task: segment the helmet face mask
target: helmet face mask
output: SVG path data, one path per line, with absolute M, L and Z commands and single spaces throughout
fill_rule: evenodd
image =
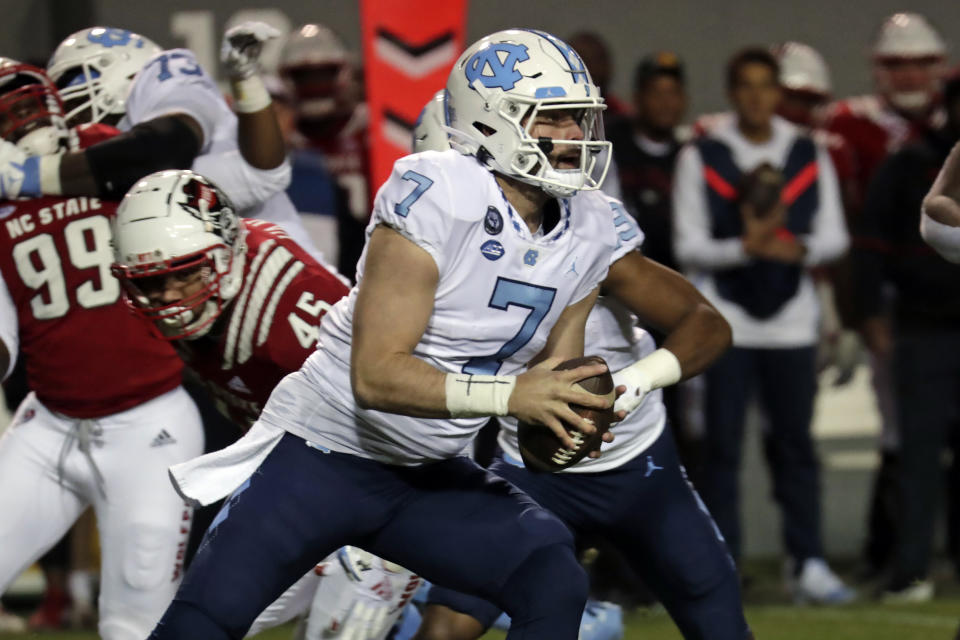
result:
M 29 155 L 55 154 L 69 147 L 70 136 L 64 121 L 63 106 L 55 87 L 43 71 L 35 67 L 0 57 L 0 137 L 15 144 Z
M 143 36 L 121 29 L 95 27 L 74 33 L 58 46 L 48 64 L 48 73 L 57 85 L 65 105 L 68 125 L 73 127 L 79 124 L 102 122 L 113 125 L 125 114 L 127 94 L 134 77 L 152 57 L 161 51 L 160 47 Z
M 162 337 L 169 340 L 198 338 L 208 333 L 217 319 L 241 288 L 245 251 L 245 232 L 231 203 L 217 187 L 201 176 L 190 171 L 161 171 L 146 177 L 130 190 L 119 207 L 114 223 L 115 260 L 112 271 L 122 284 L 127 304 L 139 315 L 151 321 Z
M 610 153 L 606 153 L 603 168 L 596 167 L 599 154 L 611 144 L 603 139 L 602 115 L 605 105 L 583 62 L 573 49 L 552 35 L 542 32 L 517 29 L 499 32 L 486 37 L 468 48 L 453 67 L 447 84 L 450 145 L 462 153 L 474 155 L 490 170 L 540 188 L 553 197 L 569 197 L 578 191 L 598 189 L 608 169 Z M 540 136 L 538 126 L 561 117 L 560 111 L 573 118 L 580 131 L 565 137 Z M 555 168 L 551 162 L 563 154 L 562 149 L 573 150 L 579 155 L 574 168 Z M 567 127 L 551 127 L 548 123 L 547 130 L 556 132 Z

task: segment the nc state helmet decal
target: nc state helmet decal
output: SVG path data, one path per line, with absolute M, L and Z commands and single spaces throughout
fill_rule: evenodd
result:
M 239 221 L 229 202 L 225 200 L 219 190 L 208 182 L 195 177 L 188 180 L 183 184 L 182 190 L 186 198 L 179 202 L 180 207 L 205 224 L 208 231 L 220 236 L 227 245 L 232 245 L 239 231 Z

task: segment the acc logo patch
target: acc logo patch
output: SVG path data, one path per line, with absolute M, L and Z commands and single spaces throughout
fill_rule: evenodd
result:
M 498 209 L 492 206 L 488 206 L 484 220 L 484 230 L 491 235 L 497 235 L 503 230 L 503 219 Z
M 517 64 L 529 59 L 528 48 L 524 45 L 505 43 L 495 43 L 477 52 L 466 62 L 465 73 L 470 86 L 478 79 L 486 88 L 500 88 L 506 91 L 514 88 L 517 82 L 524 77 L 516 68 Z
M 495 261 L 501 258 L 504 254 L 504 248 L 502 244 L 495 240 L 489 240 L 481 246 L 480 250 L 483 256 L 489 260 Z
M 525 265 L 530 266 L 535 266 L 540 253 L 534 249 L 529 249 L 524 255 L 523 260 Z

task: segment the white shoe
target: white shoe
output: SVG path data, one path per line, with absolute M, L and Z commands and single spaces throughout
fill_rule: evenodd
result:
M 927 602 L 933 599 L 934 593 L 934 586 L 932 581 L 928 579 L 916 580 L 907 586 L 896 590 L 886 590 L 882 593 L 881 598 L 882 602 L 890 604 L 903 604 Z
M 26 622 L 23 618 L 7 612 L 0 608 L 0 632 L 17 633 L 25 633 L 27 630 L 27 626 Z
M 823 558 L 809 558 L 804 563 L 799 574 L 788 582 L 788 589 L 792 594 L 795 602 L 799 604 L 810 603 L 830 605 L 844 604 L 853 601 L 857 595 L 855 590 L 847 586 L 830 568 Z

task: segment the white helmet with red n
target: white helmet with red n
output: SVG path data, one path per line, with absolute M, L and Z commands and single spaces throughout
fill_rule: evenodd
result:
M 908 112 L 918 112 L 926 110 L 939 90 L 946 54 L 946 45 L 939 34 L 921 14 L 904 12 L 894 14 L 887 18 L 881 26 L 872 48 L 875 78 L 878 90 L 888 99 L 893 106 Z
M 434 94 L 424 107 L 415 125 L 414 129 L 412 149 L 414 153 L 430 150 L 442 151 L 451 149 L 447 131 L 446 96 L 446 89 L 441 89 Z
M 45 155 L 58 153 L 69 148 L 70 137 L 65 123 L 62 102 L 53 83 L 42 69 L 0 56 L 0 138 L 13 143 L 28 155 Z
M 227 196 L 209 180 L 189 170 L 168 170 L 154 173 L 137 182 L 128 192 L 118 208 L 113 224 L 114 258 L 113 273 L 123 284 L 127 302 L 138 314 L 152 321 L 166 339 L 197 338 L 207 333 L 226 305 L 241 290 L 245 251 L 245 233 L 238 215 Z M 202 285 L 195 293 L 169 304 L 159 304 L 151 300 L 149 293 L 162 290 L 171 277 L 184 281 L 197 276 Z
M 780 67 L 780 82 L 782 87 L 789 91 L 803 92 L 812 94 L 825 99 L 829 97 L 832 91 L 829 71 L 825 61 L 818 51 L 808 45 L 798 42 L 788 41 L 774 48 L 774 53 L 778 60 Z
M 127 95 L 133 78 L 153 56 L 160 52 L 161 48 L 149 39 L 124 29 L 100 27 L 94 27 L 79 31 L 69 36 L 57 47 L 48 63 L 48 73 L 59 89 L 67 110 L 67 120 L 70 127 L 86 123 L 95 123 L 111 117 L 107 124 L 115 124 L 125 112 Z
M 451 146 L 464 154 L 474 155 L 490 170 L 539 187 L 554 197 L 568 197 L 580 190 L 598 190 L 609 166 L 610 153 L 600 154 L 611 145 L 604 140 L 602 116 L 605 104 L 582 59 L 569 45 L 549 33 L 534 30 L 510 29 L 489 35 L 467 48 L 454 65 L 446 86 Z M 584 137 L 579 140 L 559 140 L 532 137 L 530 131 L 538 112 L 560 109 L 573 112 Z M 579 147 L 580 160 L 578 169 L 554 169 L 547 156 L 556 144 Z M 599 158 L 604 158 L 602 170 L 594 171 Z

